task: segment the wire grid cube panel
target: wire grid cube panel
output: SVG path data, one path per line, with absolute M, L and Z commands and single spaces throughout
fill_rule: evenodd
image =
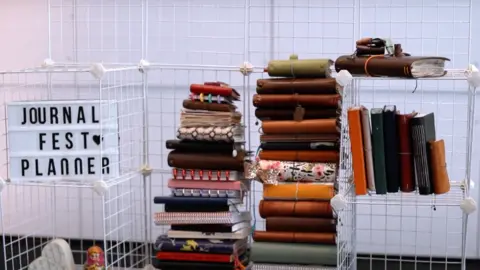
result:
M 143 75 L 135 68 L 107 69 L 101 80 L 94 79 L 88 68 L 57 68 L 50 70 L 35 69 L 1 73 L 1 94 L 0 125 L 2 137 L 1 143 L 1 178 L 9 179 L 9 163 L 6 127 L 8 120 L 6 113 L 6 107 L 9 102 L 20 101 L 85 101 L 100 102 L 107 105 L 100 106 L 100 117 L 102 123 L 112 121 L 118 123 L 118 130 L 101 129 L 100 136 L 106 140 L 110 135 L 119 138 L 118 152 L 118 159 L 110 164 L 110 169 L 118 168 L 119 173 L 112 178 L 98 177 L 106 183 L 106 190 L 103 196 L 93 190 L 94 183 L 58 180 L 49 182 L 26 181 L 22 182 L 10 182 L 1 193 L 1 221 L 4 246 L 5 269 L 27 269 L 30 262 L 41 255 L 41 250 L 52 238 L 64 238 L 70 243 L 78 264 L 83 264 L 86 260 L 86 251 L 94 242 L 105 250 L 107 264 L 111 266 L 140 267 L 147 260 L 145 256 L 146 240 L 146 221 L 145 196 L 146 184 L 140 171 L 144 161 L 143 142 L 143 123 L 145 94 L 143 90 Z M 108 114 L 110 106 L 115 106 L 118 113 Z M 107 152 L 113 150 L 104 148 L 102 152 Z
M 48 15 L 49 25 L 49 57 L 59 62 L 72 62 L 89 63 L 93 62 L 116 63 L 136 63 L 144 57 L 146 32 L 145 19 L 145 0 L 138 1 L 131 0 L 44 0 L 48 6 Z
M 170 150 L 166 149 L 166 140 L 173 140 L 177 138 L 177 131 L 180 126 L 180 113 L 183 108 L 182 103 L 184 99 L 189 99 L 190 91 L 190 85 L 196 83 L 202 83 L 210 81 L 221 81 L 229 84 L 238 91 L 241 97 L 241 101 L 235 103 L 238 112 L 242 113 L 242 121 L 246 126 L 245 134 L 247 142 L 244 148 L 248 151 L 250 149 L 248 144 L 249 130 L 248 119 L 251 119 L 248 103 L 250 102 L 248 89 L 247 87 L 249 78 L 240 73 L 236 68 L 230 69 L 217 69 L 215 68 L 205 69 L 190 67 L 172 68 L 157 66 L 152 66 L 147 75 L 148 95 L 148 108 L 149 166 L 153 169 L 151 177 L 152 178 L 150 193 L 152 197 L 159 196 L 166 196 L 171 195 L 171 191 L 168 187 L 168 181 L 172 176 L 172 169 L 168 164 L 168 155 Z M 160 235 L 166 232 L 170 226 L 157 226 L 150 222 L 153 242 Z M 154 204 L 151 213 L 159 212 L 163 212 L 163 205 L 158 205 Z M 249 196 L 247 196 L 244 206 L 248 211 L 250 207 Z M 149 220 L 153 220 L 153 216 L 149 216 Z M 149 203 L 153 203 L 153 198 Z
M 418 262 L 425 262 L 433 264 L 459 264 L 466 235 L 463 230 L 464 220 L 459 206 L 464 197 L 462 182 L 466 176 L 467 140 L 467 115 L 469 86 L 462 73 L 453 73 L 449 76 L 436 80 L 415 80 L 360 78 L 354 79 L 355 103 L 363 105 L 369 109 L 382 108 L 386 105 L 396 105 L 397 110 L 404 114 L 414 111 L 421 113 L 435 113 L 436 138 L 445 140 L 447 167 L 451 183 L 451 190 L 448 194 L 426 196 L 415 193 L 389 193 L 385 195 L 376 195 L 358 196 L 355 201 L 357 218 L 355 232 L 357 241 L 356 248 L 359 259 L 370 260 L 371 264 L 378 259 L 413 263 L 408 267 L 416 267 Z M 467 238 L 474 238 L 475 234 L 470 231 Z

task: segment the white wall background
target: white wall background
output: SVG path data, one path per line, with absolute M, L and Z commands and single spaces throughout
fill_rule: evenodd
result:
M 249 13 L 245 12 L 246 1 L 234 0 L 150 0 L 148 14 L 141 14 L 141 0 L 52 0 L 50 12 L 44 1 L 32 0 L 0 0 L 0 31 L 3 40 L 0 52 L 0 69 L 15 69 L 37 65 L 49 55 L 48 38 L 48 13 L 51 17 L 51 55 L 55 61 L 106 62 L 136 63 L 143 57 L 152 62 L 198 65 L 238 65 L 246 59 L 256 66 L 263 66 L 272 58 L 285 58 L 293 52 L 302 57 L 328 57 L 333 59 L 342 54 L 350 54 L 357 36 L 388 37 L 403 45 L 404 50 L 415 55 L 441 55 L 452 58 L 448 68 L 465 68 L 468 62 L 469 13 L 468 0 L 389 0 L 318 0 L 260 0 L 250 1 Z M 380 208 L 359 206 L 358 231 L 359 251 L 411 254 L 415 252 L 435 256 L 459 256 L 458 208 L 439 208 L 434 213 L 429 209 L 401 207 Z M 411 84 L 386 81 L 379 83 L 362 83 L 362 102 L 369 107 L 395 103 L 404 110 L 418 109 L 437 112 L 437 134 L 446 140 L 449 169 L 453 180 L 462 180 L 464 171 L 462 140 L 465 136 L 465 92 L 460 92 L 465 85 L 449 82 L 421 84 L 415 95 L 410 95 Z M 191 69 L 153 71 L 150 75 L 150 141 L 151 165 L 154 169 L 152 195 L 167 194 L 164 182 L 168 179 L 164 141 L 174 138 L 181 102 L 187 95 L 189 83 L 217 79 L 242 87 L 245 78 L 236 72 L 216 71 L 200 71 Z M 477 238 L 479 229 L 478 214 L 470 218 L 467 254 L 471 257 L 480 257 Z M 480 21 L 473 16 L 471 43 L 474 49 L 480 46 Z M 247 106 L 243 113 L 254 130 L 253 110 Z M 251 132 L 250 143 L 253 149 L 259 144 L 258 132 Z M 250 92 L 243 92 L 245 103 L 249 104 L 254 91 L 252 86 Z M 469 62 L 477 63 L 480 56 L 473 48 Z M 258 76 L 253 75 L 245 83 L 253 86 Z M 475 152 L 473 168 L 477 170 L 480 160 Z M 477 1 L 472 8 L 474 14 L 479 14 L 480 5 Z M 147 33 L 142 32 L 142 19 L 148 23 Z M 474 171 L 474 182 L 478 184 L 478 171 Z M 406 243 L 399 238 L 418 239 Z M 473 196 L 478 199 L 478 188 L 474 188 Z M 142 42 L 142 36 L 148 34 L 148 42 Z M 259 229 L 264 226 L 257 215 Z M 442 88 L 439 93 L 431 93 L 436 88 Z M 354 8 L 355 4 L 360 6 L 359 13 Z M 261 193 L 256 192 L 257 201 Z

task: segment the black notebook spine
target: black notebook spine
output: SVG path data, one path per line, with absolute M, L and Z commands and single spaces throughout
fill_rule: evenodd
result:
M 385 164 L 386 168 L 387 186 L 387 192 L 391 193 L 395 193 L 399 191 L 400 185 L 400 177 L 398 153 L 398 144 L 396 122 L 396 106 L 386 106 L 383 111 L 384 138 Z
M 415 175 L 420 195 L 428 195 L 433 193 L 433 185 L 431 177 L 430 156 L 428 149 L 428 141 L 435 141 L 435 130 L 434 117 L 433 112 L 424 116 L 419 116 L 415 117 L 411 120 L 412 152 L 413 152 L 414 158 Z

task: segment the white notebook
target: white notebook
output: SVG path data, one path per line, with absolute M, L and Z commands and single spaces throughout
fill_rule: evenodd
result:
M 364 148 L 365 163 L 366 169 L 367 183 L 367 187 L 370 191 L 374 191 L 375 189 L 374 172 L 374 168 L 372 151 L 371 130 L 371 126 L 369 112 L 367 108 L 362 111 L 362 131 Z

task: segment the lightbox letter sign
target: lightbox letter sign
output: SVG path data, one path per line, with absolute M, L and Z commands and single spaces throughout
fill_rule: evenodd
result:
M 95 100 L 79 100 L 77 101 L 48 101 L 14 102 L 8 104 L 7 108 L 8 122 L 7 129 L 10 178 L 11 182 L 32 181 L 97 181 L 102 175 L 104 180 L 119 176 L 119 152 L 118 113 L 116 103 L 109 104 Z M 100 106 L 102 106 L 102 115 L 100 115 Z

